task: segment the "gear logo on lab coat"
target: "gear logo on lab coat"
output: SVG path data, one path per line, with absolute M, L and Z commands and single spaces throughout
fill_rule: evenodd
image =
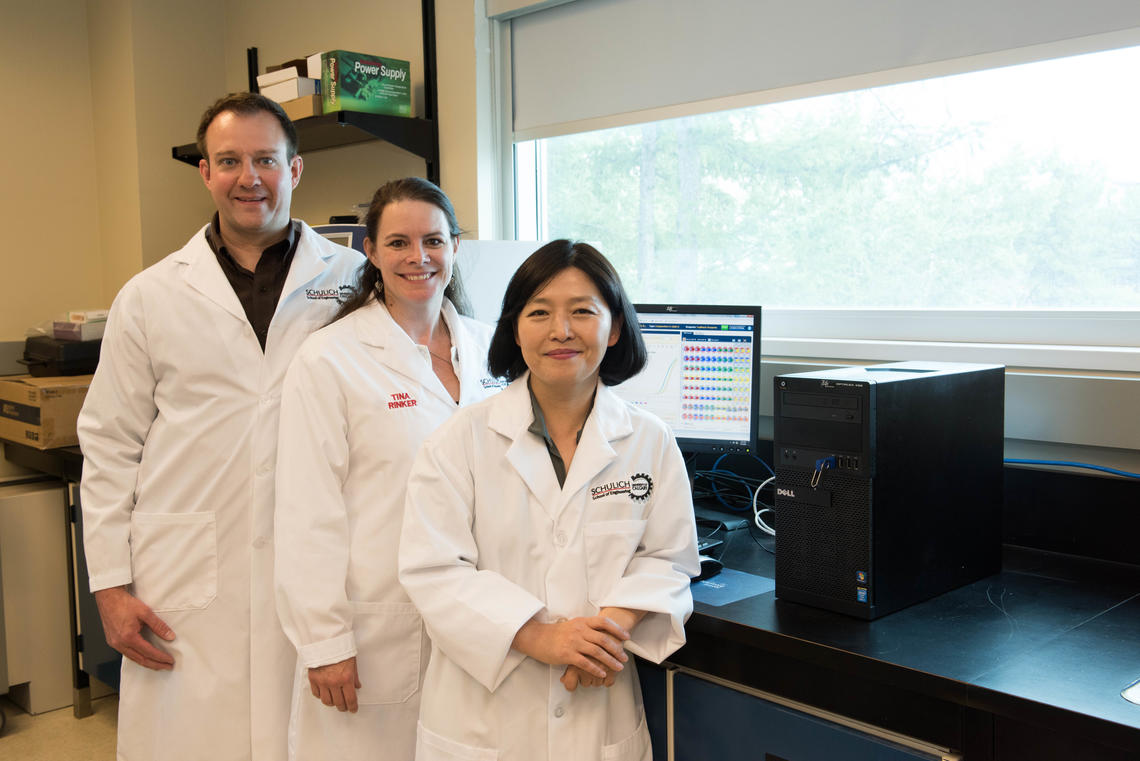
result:
M 652 480 L 648 474 L 638 473 L 631 477 L 629 492 L 632 499 L 639 501 L 644 501 L 650 496 L 653 486 Z

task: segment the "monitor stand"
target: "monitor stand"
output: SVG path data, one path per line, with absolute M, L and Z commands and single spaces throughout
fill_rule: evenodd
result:
M 695 507 L 694 511 L 698 524 L 698 533 L 703 534 L 711 533 L 707 528 L 711 524 L 715 524 L 720 530 L 731 531 L 747 527 L 749 522 L 749 513 L 729 513 L 701 507 Z M 702 531 L 702 527 L 707 529 Z

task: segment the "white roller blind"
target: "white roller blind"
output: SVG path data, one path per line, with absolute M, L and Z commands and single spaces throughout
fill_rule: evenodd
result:
M 1127 0 L 578 0 L 512 19 L 513 124 L 516 139 L 529 139 L 600 127 L 598 121 L 625 115 L 624 123 L 665 117 L 659 110 L 677 106 L 1060 42 L 1075 41 L 1069 53 L 1114 46 L 1111 38 L 1082 39 L 1140 27 L 1140 1 Z M 645 118 L 628 118 L 641 111 Z

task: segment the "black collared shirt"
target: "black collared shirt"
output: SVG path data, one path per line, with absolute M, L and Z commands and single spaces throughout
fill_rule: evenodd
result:
M 300 236 L 300 222 L 294 221 L 290 224 L 286 237 L 263 251 L 254 271 L 250 272 L 237 263 L 222 241 L 219 225 L 219 215 L 215 213 L 212 223 L 206 230 L 206 238 L 228 280 L 233 288 L 264 352 L 269 327 L 279 301 Z

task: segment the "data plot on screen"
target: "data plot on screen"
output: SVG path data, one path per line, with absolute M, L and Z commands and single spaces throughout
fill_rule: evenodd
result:
M 759 372 L 760 307 L 653 305 L 636 305 L 638 320 L 648 353 L 648 364 L 640 374 L 614 388 L 624 399 L 655 414 L 669 424 L 683 450 L 714 452 L 755 452 L 758 423 L 755 410 Z
M 731 438 L 746 439 L 752 410 L 752 372 L 753 350 L 751 336 L 736 335 L 737 331 L 725 330 L 721 332 L 695 332 L 687 334 L 682 345 L 682 361 L 680 421 L 675 427 L 678 434 L 712 432 Z
M 635 405 L 647 409 L 674 427 L 680 422 L 679 410 L 677 402 L 681 394 L 682 367 L 681 350 L 682 343 L 679 335 L 643 332 L 648 355 L 646 367 L 636 376 L 621 384 L 618 393 Z

